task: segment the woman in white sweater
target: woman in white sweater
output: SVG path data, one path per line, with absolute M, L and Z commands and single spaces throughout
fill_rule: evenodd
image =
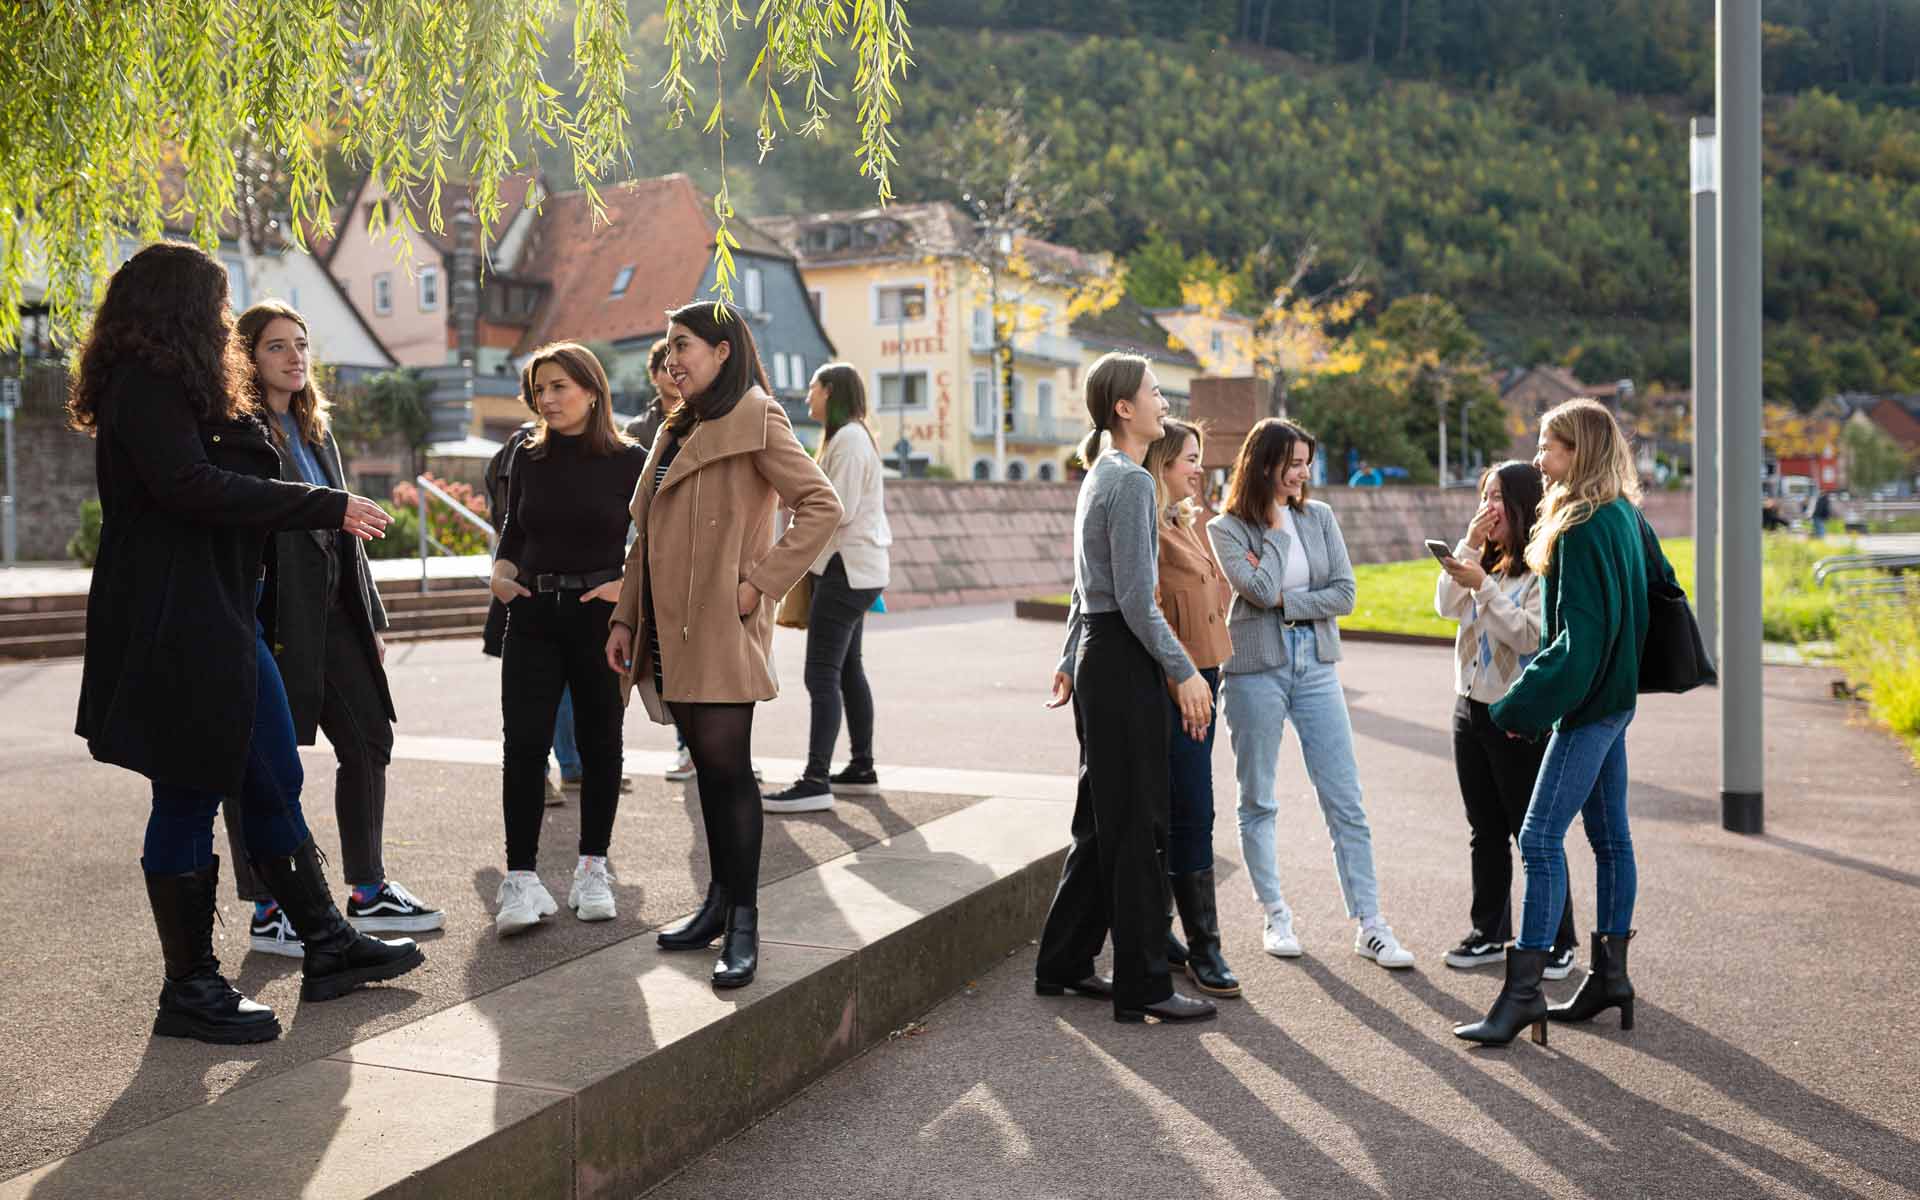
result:
M 1444 957 L 1449 966 L 1462 969 L 1503 961 L 1512 935 L 1510 841 L 1520 833 L 1546 747 L 1546 740 L 1513 738 L 1491 721 L 1487 707 L 1502 698 L 1540 648 L 1543 602 L 1538 578 L 1523 558 L 1543 492 L 1542 476 L 1531 463 L 1508 461 L 1488 469 L 1481 482 L 1481 502 L 1465 536 L 1442 564 L 1436 587 L 1436 612 L 1460 625 L 1456 640 L 1456 704 L 1453 721 L 1454 758 L 1468 822 L 1472 886 L 1469 933 Z M 1570 972 L 1576 943 L 1572 918 L 1564 913 L 1544 976 L 1560 980 Z
M 884 508 L 882 459 L 866 419 L 868 410 L 865 389 L 857 369 L 846 363 L 829 363 L 814 373 L 808 393 L 809 414 L 825 426 L 818 461 L 838 494 L 844 512 L 838 530 L 811 568 L 812 594 L 808 620 L 804 679 L 812 704 L 808 760 L 801 778 L 789 787 L 763 796 L 763 810 L 777 814 L 831 809 L 835 795 L 877 794 L 878 782 L 873 760 L 874 704 L 862 663 L 861 646 L 864 618 L 889 581 L 891 533 Z M 829 776 L 830 761 L 845 710 L 851 753 L 849 766 Z

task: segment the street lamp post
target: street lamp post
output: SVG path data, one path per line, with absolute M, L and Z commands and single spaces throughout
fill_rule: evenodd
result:
M 903 480 L 909 476 L 908 458 L 911 448 L 911 442 L 907 436 L 906 389 L 904 362 L 904 327 L 906 303 L 903 295 L 897 312 L 896 331 L 897 375 L 900 401 L 898 406 L 899 422 L 899 438 L 895 446 L 898 473 Z
M 1714 120 L 1697 117 L 1692 123 L 1693 348 L 1693 471 L 1696 572 L 1694 601 L 1703 641 L 1717 663 L 1722 657 L 1719 636 L 1718 462 L 1719 416 L 1716 291 L 1717 281 L 1717 153 Z

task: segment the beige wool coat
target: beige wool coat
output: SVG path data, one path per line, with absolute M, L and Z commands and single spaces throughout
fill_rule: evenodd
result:
M 653 721 L 669 723 L 665 702 L 743 703 L 775 699 L 778 689 L 771 656 L 775 612 L 782 597 L 804 574 L 840 524 L 842 509 L 831 483 L 800 444 L 782 407 L 756 386 L 725 417 L 697 424 L 675 457 L 657 493 L 652 486 L 658 459 L 671 435 L 663 429 L 655 441 L 629 508 L 638 535 L 626 558 L 621 594 L 611 620 L 634 630 L 632 666 L 624 678 L 623 695 L 630 701 L 636 690 Z M 664 697 L 655 691 L 643 594 L 649 579 L 661 650 Z M 744 618 L 738 614 L 737 597 L 739 583 L 750 580 L 763 596 L 755 610 Z M 794 513 L 792 524 L 776 543 L 773 536 L 776 509 L 783 504 Z

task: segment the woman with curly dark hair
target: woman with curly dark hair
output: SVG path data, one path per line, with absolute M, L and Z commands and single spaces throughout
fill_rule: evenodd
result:
M 269 1041 L 281 1028 L 271 1010 L 237 993 L 221 975 L 211 947 L 219 860 L 212 853 L 213 823 L 223 795 L 244 806 L 246 854 L 305 942 L 302 999 L 317 1002 L 414 969 L 425 959 L 412 940 L 380 941 L 355 932 L 332 903 L 298 800 L 303 780 L 287 696 L 258 605 L 274 561 L 271 532 L 336 528 L 363 539 L 381 536 L 389 518 L 376 504 L 340 490 L 282 481 L 279 455 L 243 383 L 251 373 L 233 345 L 225 268 L 195 246 L 163 243 L 144 248 L 114 273 L 80 356 L 68 403 L 72 426 L 94 435 L 103 525 L 87 610 L 87 639 L 76 730 L 98 760 L 136 771 L 151 780 L 153 801 L 141 859 L 166 967 L 154 1033 L 221 1043 Z

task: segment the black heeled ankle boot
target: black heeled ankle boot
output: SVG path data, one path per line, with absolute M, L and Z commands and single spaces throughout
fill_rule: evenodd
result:
M 395 978 L 424 964 L 424 954 L 412 939 L 380 940 L 358 932 L 345 921 L 331 899 L 314 842 L 309 838 L 289 856 L 255 860 L 254 869 L 304 942 L 302 1000 L 316 1002 L 333 999 L 363 984 Z
M 1506 977 L 1502 990 L 1485 1018 L 1479 1022 L 1456 1026 L 1453 1031 L 1456 1037 L 1488 1045 L 1507 1045 L 1525 1028 L 1532 1025 L 1532 1041 L 1543 1046 L 1547 1044 L 1547 1003 L 1541 987 L 1542 973 L 1553 955 L 1550 950 L 1525 950 L 1510 946 L 1505 959 Z
M 242 995 L 221 975 L 212 944 L 219 862 L 217 856 L 209 866 L 185 874 L 145 874 L 146 887 L 162 950 L 166 973 L 153 1029 L 154 1035 L 194 1039 L 215 1044 L 249 1044 L 276 1039 L 282 1029 L 271 1009 Z
M 1169 876 L 1171 887 L 1187 937 L 1187 972 L 1200 990 L 1212 996 L 1233 997 L 1241 995 L 1241 985 L 1224 960 L 1218 923 L 1214 873 L 1210 868 L 1202 871 Z
M 1620 1009 L 1622 1031 L 1631 1031 L 1634 1024 L 1633 1004 L 1635 993 L 1627 972 L 1628 944 L 1638 931 L 1629 931 L 1624 934 L 1593 933 L 1591 937 L 1591 963 L 1588 973 L 1568 1004 L 1548 1007 L 1548 1016 L 1552 1021 L 1581 1022 L 1590 1020 L 1606 1009 L 1616 1007 Z
M 757 967 L 757 906 L 734 906 L 728 910 L 721 953 L 713 969 L 712 983 L 715 988 L 736 988 L 752 983 Z
M 710 882 L 702 907 L 684 921 L 661 929 L 655 937 L 659 948 L 670 951 L 685 951 L 705 949 L 725 931 L 728 906 L 728 890 L 717 882 Z

